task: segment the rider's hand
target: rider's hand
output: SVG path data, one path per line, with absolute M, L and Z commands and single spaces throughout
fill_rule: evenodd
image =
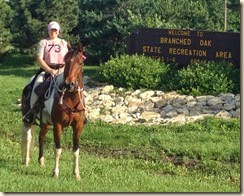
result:
M 63 67 L 59 69 L 58 72 L 59 74 L 63 72 L 64 72 L 64 67 Z
M 49 73 L 54 76 L 55 75 L 57 74 L 57 70 L 53 69 L 50 69 Z

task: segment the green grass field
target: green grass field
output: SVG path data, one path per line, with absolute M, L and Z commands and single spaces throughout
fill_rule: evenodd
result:
M 54 165 L 54 146 L 52 130 L 48 131 L 45 150 L 46 168 L 41 168 L 37 162 L 38 154 L 37 140 L 38 134 L 38 128 L 36 126 L 35 145 L 30 166 L 26 168 L 22 163 L 20 146 L 21 138 L 21 114 L 20 109 L 15 102 L 20 98 L 22 89 L 29 79 L 38 68 L 33 62 L 32 58 L 17 55 L 10 57 L 5 57 L 0 63 L 0 105 L 1 109 L 0 116 L 0 192 L 240 192 L 240 119 L 225 120 L 214 118 L 208 118 L 201 121 L 180 126 L 176 125 L 162 126 L 141 126 L 113 125 L 100 122 L 90 122 L 85 126 L 81 139 L 81 149 L 79 165 L 80 169 L 81 181 L 77 182 L 72 174 L 73 166 L 73 161 L 71 137 L 71 128 L 64 130 L 62 137 L 63 150 L 60 161 L 60 179 L 51 178 Z M 97 68 L 87 66 L 83 74 L 91 76 L 96 74 Z

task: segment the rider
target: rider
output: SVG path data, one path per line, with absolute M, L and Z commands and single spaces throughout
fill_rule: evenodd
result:
M 40 79 L 37 77 L 43 77 L 43 74 L 39 74 L 43 71 L 45 71 L 47 75 L 48 74 L 53 76 L 62 73 L 64 70 L 65 61 L 64 63 L 64 57 L 68 51 L 68 49 L 67 42 L 63 39 L 61 39 L 58 37 L 60 33 L 60 25 L 55 21 L 53 21 L 48 24 L 48 33 L 49 37 L 40 41 L 37 48 L 37 59 L 38 63 L 41 68 L 38 72 L 36 79 L 36 80 Z M 38 99 L 33 106 L 25 115 L 23 118 L 23 121 L 32 125 L 35 121 L 36 116 L 39 111 L 40 103 L 39 99 Z

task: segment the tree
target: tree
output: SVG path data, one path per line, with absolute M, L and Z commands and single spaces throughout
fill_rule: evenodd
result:
M 13 11 L 7 3 L 6 1 L 2 0 L 0 2 L 0 38 L 0 55 L 7 51 L 11 46 L 10 41 L 11 43 L 12 36 L 9 28 L 10 28 L 13 16 Z
M 30 49 L 34 50 L 36 47 L 36 45 L 40 39 L 47 37 L 47 26 L 49 22 L 55 20 L 60 24 L 61 28 L 61 34 L 64 39 L 73 41 L 77 40 L 77 37 L 73 37 L 69 35 L 72 31 L 73 28 L 77 26 L 78 21 L 78 17 L 79 9 L 77 1 L 73 0 L 15 0 L 10 2 L 11 7 L 17 12 L 14 18 L 14 24 L 11 30 L 15 35 L 14 38 L 14 43 L 23 51 L 29 51 Z

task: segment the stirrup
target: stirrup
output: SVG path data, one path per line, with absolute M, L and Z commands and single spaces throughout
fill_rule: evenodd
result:
M 31 110 L 25 114 L 22 119 L 23 121 L 24 122 L 28 124 L 35 124 L 35 122 L 37 114 L 35 112 L 34 114 L 32 110 Z

